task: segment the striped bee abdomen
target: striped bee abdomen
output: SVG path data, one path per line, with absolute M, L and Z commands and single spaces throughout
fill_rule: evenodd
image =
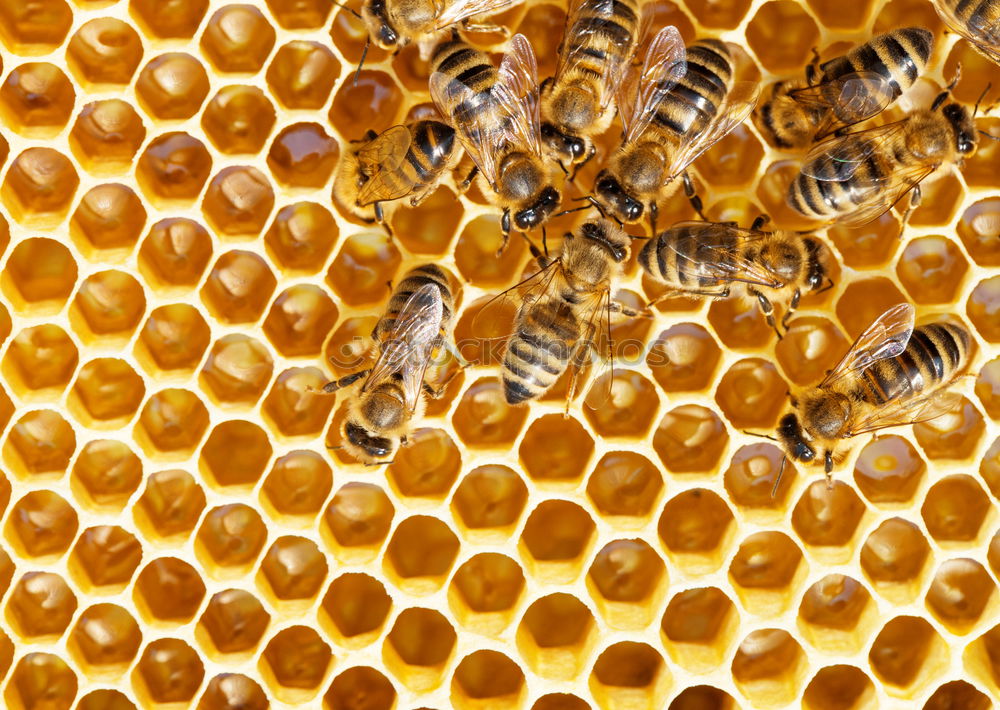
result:
M 877 36 L 853 49 L 845 55 L 825 63 L 821 67 L 823 81 L 830 81 L 850 73 L 859 72 L 875 72 L 889 81 L 894 99 L 911 86 L 923 72 L 933 49 L 934 39 L 933 33 L 923 28 L 911 27 L 898 29 Z
M 638 256 L 640 267 L 652 276 L 669 285 L 680 289 L 693 290 L 720 286 L 718 278 L 706 272 L 704 256 L 699 254 L 699 249 L 710 247 L 724 247 L 713 251 L 713 272 L 718 273 L 716 267 L 718 259 L 724 259 L 736 250 L 736 238 L 720 230 L 710 235 L 701 230 L 697 231 L 689 227 L 677 227 L 660 233 L 657 237 L 646 242 Z
M 660 103 L 654 123 L 668 131 L 688 139 L 695 137 L 713 120 L 732 85 L 734 72 L 731 55 L 724 42 L 713 39 L 704 39 L 696 42 L 687 48 L 687 71 Z
M 421 287 L 429 283 L 437 285 L 441 293 L 443 312 L 441 327 L 442 332 L 447 332 L 450 328 L 454 305 L 450 287 L 448 275 L 439 267 L 434 264 L 426 264 L 415 267 L 407 272 L 394 288 L 387 304 L 385 313 L 376 326 L 373 334 L 376 340 L 380 340 L 380 336 L 387 332 L 391 332 L 397 316 L 411 296 Z
M 580 333 L 576 317 L 569 304 L 557 299 L 545 299 L 528 308 L 522 310 L 516 322 L 516 330 L 508 342 L 502 365 L 502 378 L 505 397 L 510 405 L 537 398 L 551 387 L 566 370 L 577 347 Z

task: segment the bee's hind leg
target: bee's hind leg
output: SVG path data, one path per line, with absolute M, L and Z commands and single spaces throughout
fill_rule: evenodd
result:
M 773 305 L 769 299 L 762 293 L 756 289 L 750 288 L 748 290 L 751 295 L 756 297 L 758 303 L 767 323 L 775 332 L 779 340 L 784 337 L 777 325 L 775 318 Z
M 492 23 L 473 23 L 467 19 L 461 22 L 462 29 L 468 32 L 479 33 L 497 33 L 502 34 L 505 38 L 510 37 L 510 30 L 505 26 L 499 25 Z
M 382 226 L 385 231 L 390 242 L 394 241 L 394 233 L 389 223 L 385 218 L 384 212 L 382 207 L 382 203 L 377 201 L 373 205 L 373 209 L 375 217 L 375 221 Z
M 338 380 L 332 381 L 324 385 L 320 392 L 323 394 L 332 394 L 343 388 L 349 386 L 358 380 L 369 374 L 370 370 L 363 370 L 343 377 Z
M 788 323 L 791 318 L 798 308 L 801 296 L 801 292 L 799 289 L 795 289 L 781 320 L 781 325 L 787 335 L 788 329 Z
M 682 177 L 685 194 L 696 213 L 700 219 L 707 222 L 709 221 L 703 211 L 703 203 L 696 191 L 692 180 L 689 173 L 685 171 Z
M 898 238 L 902 238 L 906 227 L 913 211 L 920 205 L 922 198 L 922 193 L 920 185 L 916 184 L 910 193 L 910 199 L 907 208 L 902 216 Z

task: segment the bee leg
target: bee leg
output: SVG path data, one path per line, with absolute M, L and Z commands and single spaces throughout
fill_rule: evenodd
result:
M 658 205 L 655 202 L 650 202 L 649 206 L 649 210 L 651 223 L 651 235 L 656 238 L 657 232 Z
M 468 190 L 479 171 L 478 165 L 473 165 L 473 166 L 467 175 L 457 187 L 460 195 Z
M 440 383 L 436 387 L 424 382 L 422 386 L 423 392 L 432 399 L 440 399 L 445 393 L 452 380 L 464 369 L 464 366 L 453 371 Z
M 596 155 L 596 146 L 592 144 L 586 157 L 579 163 L 575 165 L 572 173 L 568 178 L 570 182 L 573 182 L 577 173 Z
M 703 204 L 695 189 L 693 182 L 688 172 L 683 172 L 683 182 L 685 194 L 688 198 L 693 208 L 702 221 L 709 221 L 703 211 Z
M 770 222 L 770 216 L 766 214 L 761 214 L 755 219 L 750 228 L 750 231 L 755 232 L 759 232 L 766 224 Z
M 375 221 L 383 227 L 387 235 L 390 242 L 394 240 L 394 234 L 392 229 L 388 222 L 386 221 L 381 202 L 375 202 L 373 206 Z
M 611 301 L 608 307 L 609 313 L 618 313 L 626 317 L 651 317 L 652 313 L 649 311 L 648 307 L 642 310 L 633 309 L 617 301 Z
M 788 331 L 788 322 L 797 309 L 800 301 L 801 293 L 799 289 L 796 289 L 793 293 L 785 312 L 781 320 L 781 324 L 786 334 Z
M 329 382 L 319 391 L 323 394 L 332 394 L 341 389 L 350 385 L 369 374 L 370 369 L 348 375 L 338 380 Z
M 902 217 L 898 238 L 902 238 L 905 228 L 914 209 L 920 204 L 922 196 L 921 186 L 918 184 L 911 190 L 909 204 Z
M 833 464 L 832 451 L 826 450 L 824 459 L 825 463 L 824 469 L 827 480 L 827 486 L 829 490 L 833 487 L 832 478 Z
M 505 250 L 509 241 L 509 239 L 511 228 L 510 208 L 504 208 L 501 220 L 501 235 L 502 239 L 501 244 L 496 253 L 498 258 Z
M 769 299 L 756 289 L 750 288 L 748 290 L 750 294 L 756 297 L 759 305 L 768 325 L 776 332 L 779 341 L 783 336 L 781 332 L 777 326 L 774 314 L 774 308 Z
M 805 73 L 808 86 L 814 86 L 818 82 L 821 63 L 820 56 L 817 48 L 814 46 L 811 51 L 813 57 L 809 64 L 806 66 Z
M 479 33 L 501 33 L 505 38 L 510 36 L 510 31 L 507 27 L 491 23 L 473 23 L 467 20 L 461 22 L 463 30 L 468 32 Z

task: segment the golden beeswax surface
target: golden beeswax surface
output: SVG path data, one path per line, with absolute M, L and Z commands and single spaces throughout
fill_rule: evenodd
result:
M 754 307 L 741 301 L 666 301 L 654 318 L 620 322 L 615 337 L 641 346 L 616 374 L 611 401 L 589 410 L 578 400 L 564 419 L 562 387 L 528 408 L 503 405 L 494 350 L 458 376 L 389 467 L 364 467 L 335 448 L 348 394 L 321 396 L 318 387 L 355 369 L 392 282 L 414 264 L 436 261 L 451 272 L 458 287 L 457 338 L 473 338 L 472 319 L 487 297 L 517 282 L 530 258 L 520 238 L 498 259 L 498 217 L 475 189 L 458 199 L 450 182 L 418 208 L 390 209 L 395 242 L 331 202 L 332 175 L 348 141 L 427 113 L 427 67 L 413 46 L 393 56 L 373 48 L 354 84 L 365 35 L 355 18 L 327 0 L 0 0 L 0 373 L 0 594 L 0 703 L 14 710 L 124 710 L 128 708 L 398 710 L 804 708 L 808 710 L 989 708 L 1000 691 L 998 495 L 1000 491 L 1000 146 L 988 141 L 964 167 L 929 184 L 902 240 L 892 213 L 867 228 L 824 232 L 835 253 L 834 289 L 805 301 L 779 343 Z M 828 487 L 820 474 L 790 465 L 771 497 L 782 455 L 772 443 L 747 433 L 772 431 L 791 387 L 815 383 L 876 314 L 906 298 L 923 318 L 944 313 L 969 325 L 978 346 L 959 413 L 859 441 Z M 731 42 L 745 80 L 799 75 L 816 45 L 827 55 L 889 28 L 922 23 L 936 32 L 928 76 L 902 102 L 927 102 L 962 62 L 957 97 L 971 103 L 992 80 L 984 106 L 1000 101 L 1000 71 L 944 30 L 927 0 L 657 0 L 656 25 L 676 24 L 686 39 L 717 35 Z M 748 222 L 765 210 L 779 227 L 800 227 L 782 200 L 795 157 L 770 150 L 748 122 L 696 162 L 695 179 L 710 217 Z M 505 12 L 499 20 L 534 43 L 542 76 L 552 71 L 565 7 L 541 0 Z M 657 293 L 632 260 L 620 299 L 636 306 Z M 662 224 L 694 216 L 681 194 L 661 208 Z M 600 155 L 566 191 L 569 197 L 590 186 Z M 500 48 L 502 36 L 477 35 L 480 46 Z M 572 224 L 573 214 L 549 228 L 554 239 Z M 1000 120 L 986 117 L 979 126 L 1000 134 Z

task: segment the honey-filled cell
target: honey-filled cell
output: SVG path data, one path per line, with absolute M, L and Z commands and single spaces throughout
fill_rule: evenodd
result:
M 242 239 L 255 238 L 263 231 L 275 203 L 274 189 L 266 175 L 252 166 L 230 166 L 220 171 L 210 182 L 203 198 L 202 211 L 209 225 L 223 238 Z
M 763 520 L 772 520 L 784 507 L 797 477 L 797 471 L 787 459 L 784 451 L 769 443 L 759 443 L 745 446 L 736 451 L 723 475 L 723 484 L 735 504 L 743 508 L 742 514 Z
M 294 40 L 281 46 L 273 56 L 266 72 L 267 83 L 275 97 L 288 109 L 299 109 L 318 110 L 324 107 L 341 70 L 340 63 L 333 53 L 323 44 L 302 40 Z
M 383 626 L 392 607 L 392 600 L 381 582 L 368 574 L 348 572 L 340 575 L 331 582 L 321 601 L 319 618 L 326 631 L 340 647 L 361 648 L 372 643 Z
M 146 370 L 154 374 L 163 372 L 192 371 L 201 360 L 210 340 L 210 328 L 200 312 L 189 304 L 177 303 L 161 306 L 150 312 L 141 330 L 135 346 L 135 354 Z
M 284 128 L 275 135 L 267 156 L 268 164 L 272 174 L 282 185 L 292 188 L 319 188 L 324 186 L 332 175 L 337 162 L 339 147 L 335 139 L 318 123 L 302 122 Z
M 100 525 L 90 527 L 83 531 L 75 543 L 69 561 L 69 570 L 76 584 L 88 593 L 115 594 L 120 593 L 131 580 L 141 561 L 143 552 L 142 546 L 137 537 L 119 526 Z
M 45 62 L 28 62 L 12 69 L 0 87 L 0 117 L 12 129 L 25 136 L 40 138 L 49 138 L 59 133 L 69 120 L 75 104 L 75 91 L 69 79 L 58 66 Z
M 80 180 L 75 168 L 66 156 L 54 149 L 45 147 L 30 147 L 21 152 L 10 166 L 0 188 L 0 196 L 15 220 L 28 226 L 39 228 L 55 227 L 64 219 L 78 187 Z
M 659 496 L 664 486 L 663 476 L 654 464 L 644 456 L 628 451 L 607 453 L 598 461 L 588 478 L 586 491 L 598 513 L 615 518 L 616 525 L 625 528 L 641 525 L 657 505 Z
M 121 183 L 109 183 L 94 187 L 84 194 L 70 218 L 70 234 L 80 251 L 90 259 L 103 262 L 124 260 L 138 241 L 146 222 L 147 214 L 141 200 L 131 188 Z
M 256 154 L 262 149 L 271 133 L 276 119 L 276 113 L 272 103 L 260 88 L 243 85 L 222 87 L 208 103 L 202 115 L 201 126 L 216 148 L 226 154 Z
M 210 87 L 207 73 L 203 65 L 191 55 L 180 52 L 170 52 L 158 56 L 149 61 L 139 74 L 136 83 L 136 94 L 144 110 L 153 118 L 163 121 L 188 119 L 196 115 L 207 96 Z
M 174 638 L 162 638 L 154 641 L 147 645 L 133 671 L 133 684 L 138 696 L 148 704 L 187 703 L 191 702 L 203 680 L 205 671 L 203 662 L 195 650 L 184 641 Z
M 247 676 L 234 673 L 221 673 L 210 680 L 201 696 L 197 706 L 197 710 L 212 710 L 216 708 L 223 710 L 266 710 L 270 706 L 267 695 L 261 686 L 254 680 Z
M 233 658 L 254 650 L 262 639 L 269 625 L 271 618 L 269 613 L 259 600 L 251 593 L 243 590 L 231 588 L 216 592 L 209 600 L 199 619 L 195 633 L 202 647 L 207 653 L 225 658 Z
M 412 607 L 404 610 L 397 616 L 383 643 L 382 656 L 388 670 L 406 687 L 416 693 L 429 691 L 440 684 L 444 670 L 454 651 L 457 635 L 453 627 L 444 615 L 433 609 Z
M 287 271 L 311 274 L 322 270 L 338 238 L 339 228 L 330 211 L 323 205 L 313 202 L 299 202 L 280 208 L 263 238 L 269 254 L 278 266 Z
M 191 204 L 200 194 L 211 173 L 212 158 L 203 142 L 187 133 L 178 131 L 161 134 L 147 144 L 137 163 L 136 178 L 145 195 L 154 206 L 167 207 Z
M 650 645 L 634 641 L 621 641 L 605 647 L 594 663 L 588 684 L 594 698 L 602 708 L 613 708 L 625 703 L 638 701 L 644 707 L 661 707 L 665 701 L 665 696 L 671 681 L 671 673 L 659 652 Z
M 144 315 L 146 304 L 146 298 L 141 283 L 125 271 L 107 270 L 92 274 L 80 284 L 70 310 L 70 321 L 77 333 L 85 343 L 92 344 L 98 342 L 110 344 L 122 344 L 128 340 Z
M 276 32 L 260 8 L 250 4 L 230 4 L 219 8 L 208 21 L 201 37 L 200 44 L 202 53 L 219 72 L 254 74 L 262 68 L 275 43 Z
M 734 640 L 739 618 L 733 603 L 723 591 L 714 587 L 690 588 L 677 593 L 669 601 L 661 619 L 661 634 L 668 652 L 673 660 L 684 668 L 694 671 L 708 670 L 718 667 Z
M 70 39 L 66 52 L 67 64 L 86 88 L 90 90 L 128 84 L 138 67 L 143 55 L 143 46 L 139 35 L 131 25 L 116 18 L 106 17 L 93 19 L 80 26 Z

